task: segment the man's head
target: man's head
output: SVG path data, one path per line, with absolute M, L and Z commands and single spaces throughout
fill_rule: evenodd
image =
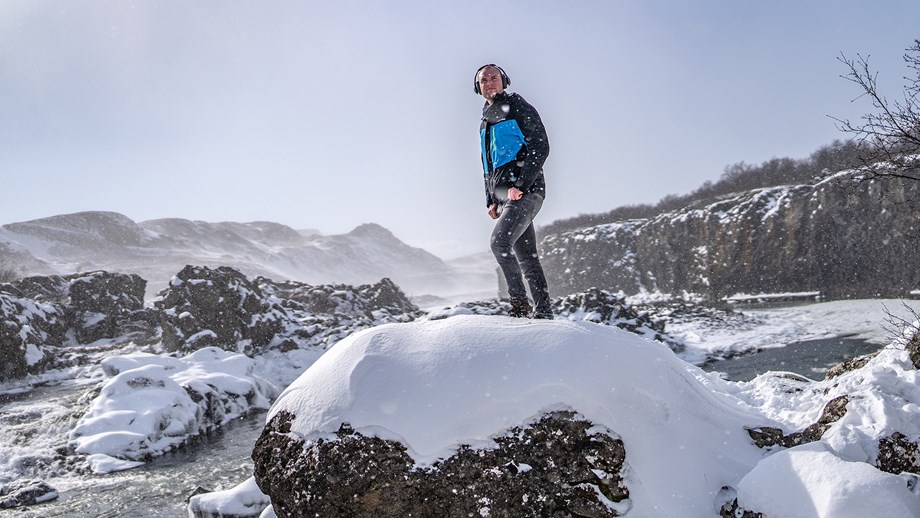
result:
M 491 102 L 495 96 L 503 92 L 511 83 L 510 79 L 500 66 L 493 64 L 488 64 L 478 68 L 474 81 L 474 91 L 478 94 L 482 95 L 486 100 Z

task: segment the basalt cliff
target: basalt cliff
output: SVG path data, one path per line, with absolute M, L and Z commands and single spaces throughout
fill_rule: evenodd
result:
M 920 182 L 897 179 L 869 180 L 852 171 L 840 173 L 812 184 L 763 188 L 727 196 L 713 202 L 696 204 L 651 218 L 611 223 L 544 236 L 541 243 L 546 273 L 554 294 L 570 293 L 596 287 L 629 293 L 652 289 L 671 293 L 694 292 L 716 301 L 734 294 L 817 292 L 826 299 L 888 297 L 907 297 L 920 286 L 920 222 Z

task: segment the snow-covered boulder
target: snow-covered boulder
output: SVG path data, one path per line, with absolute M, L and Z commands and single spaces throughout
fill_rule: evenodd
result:
M 230 489 L 205 493 L 192 496 L 189 500 L 188 511 L 191 518 L 256 518 L 270 505 L 270 500 L 258 487 L 254 478 L 250 478 L 242 483 Z
M 598 516 L 712 516 L 718 512 L 720 490 L 737 484 L 765 454 L 753 445 L 744 428 L 764 419 L 737 399 L 710 386 L 725 383 L 676 358 L 668 347 L 611 326 L 561 320 L 537 321 L 491 316 L 457 316 L 440 320 L 381 326 L 351 335 L 327 352 L 283 393 L 270 410 L 266 427 L 253 453 L 259 487 L 270 496 L 278 515 L 301 516 L 359 510 L 369 516 L 447 515 L 546 516 L 556 514 Z
M 131 468 L 183 445 L 192 437 L 210 431 L 252 410 L 268 408 L 269 402 L 277 393 L 275 387 L 253 374 L 253 360 L 241 354 L 230 353 L 213 347 L 199 350 L 180 359 L 144 353 L 137 353 L 108 358 L 103 361 L 102 367 L 107 379 L 98 395 L 70 434 L 71 445 L 76 453 L 86 454 L 89 465 L 96 472 L 108 472 Z
M 345 285 L 312 285 L 291 281 L 276 282 L 260 276 L 251 281 L 241 273 L 229 267 L 212 268 L 188 266 L 174 277 L 169 287 L 155 303 L 163 330 L 163 343 L 167 350 L 185 352 L 208 346 L 254 355 L 269 350 L 285 351 L 296 348 L 310 348 L 325 349 L 354 331 L 385 323 L 411 321 L 423 315 L 393 282 L 386 278 L 375 284 L 355 286 Z
M 275 282 L 258 276 L 255 281 L 265 295 L 279 299 L 281 304 L 293 318 L 295 324 L 289 324 L 284 334 L 289 343 L 282 343 L 282 349 L 293 346 L 325 350 L 353 332 L 382 324 L 413 321 L 425 314 L 387 277 L 374 284 L 366 284 L 355 286 L 341 284 L 313 285 L 292 281 Z
M 200 266 L 186 266 L 172 280 L 155 305 L 160 314 L 164 345 L 168 351 L 190 352 L 204 347 L 215 346 L 231 351 L 252 354 L 271 344 L 291 320 L 290 316 L 277 300 L 271 300 L 263 294 L 259 287 L 237 270 L 227 267 L 211 268 Z
M 35 505 L 55 500 L 59 497 L 58 491 L 47 483 L 41 480 L 23 480 L 7 485 L 0 485 L 0 509 L 10 509 Z
M 765 517 L 809 518 L 814 517 L 840 518 L 845 517 L 920 517 L 920 476 L 909 473 L 897 475 L 883 472 L 866 463 L 843 460 L 821 442 L 814 442 L 779 452 L 762 461 L 738 483 L 737 509 L 733 516 L 740 516 L 742 511 L 755 512 Z
M 47 345 L 60 345 L 66 328 L 63 309 L 59 305 L 37 302 L 30 299 L 18 297 L 8 292 L 0 291 L 0 367 L 0 381 L 22 377 L 28 374 L 39 372 L 51 361 L 53 349 Z
M 779 421 L 783 426 L 757 429 L 751 433 L 760 445 L 768 447 L 772 455 L 742 480 L 734 506 L 739 512 L 761 513 L 765 516 L 796 516 L 806 518 L 857 518 L 865 516 L 920 516 L 920 447 L 920 373 L 913 361 L 915 347 L 919 344 L 918 323 L 907 326 L 903 336 L 864 361 L 862 366 L 820 381 L 777 373 L 766 373 L 751 381 L 724 385 L 728 390 L 762 412 L 765 419 Z
M 96 271 L 68 275 L 34 276 L 25 278 L 0 286 L 0 290 L 17 297 L 32 300 L 41 305 L 59 307 L 60 322 L 79 344 L 87 344 L 103 339 L 114 339 L 125 332 L 126 323 L 150 317 L 135 315 L 143 312 L 146 281 L 136 275 Z M 59 336 L 50 336 L 47 345 L 62 345 L 65 339 L 63 331 Z
M 117 338 L 122 332 L 121 324 L 134 312 L 142 310 L 147 282 L 136 274 L 123 274 L 98 271 L 64 277 L 68 280 L 69 305 L 78 342 L 86 344 L 102 339 Z

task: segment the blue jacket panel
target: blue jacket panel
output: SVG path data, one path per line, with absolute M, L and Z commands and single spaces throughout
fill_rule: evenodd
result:
M 514 160 L 520 151 L 526 144 L 525 138 L 516 120 L 510 119 L 492 125 L 489 129 L 488 149 L 487 149 L 486 129 L 484 128 L 480 131 L 484 173 L 486 174 L 490 171 L 488 158 L 491 158 L 491 170 L 496 169 Z

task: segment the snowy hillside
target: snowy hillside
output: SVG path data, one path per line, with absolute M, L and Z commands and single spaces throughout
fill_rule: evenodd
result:
M 483 276 L 481 272 L 469 272 L 448 264 L 424 250 L 407 245 L 379 225 L 365 223 L 347 234 L 325 236 L 270 222 L 235 223 L 231 222 L 213 223 L 180 219 L 161 219 L 136 223 L 122 214 L 106 212 L 84 212 L 4 225 L 0 228 L 0 267 L 11 269 L 22 275 L 46 274 L 96 270 L 137 274 L 148 281 L 148 298 L 165 287 L 171 277 L 186 265 L 231 266 L 250 276 L 260 275 L 280 280 L 289 279 L 312 284 L 337 283 L 358 284 L 376 282 L 385 277 L 391 278 L 410 295 L 436 294 L 441 296 L 495 288 L 495 275 Z

